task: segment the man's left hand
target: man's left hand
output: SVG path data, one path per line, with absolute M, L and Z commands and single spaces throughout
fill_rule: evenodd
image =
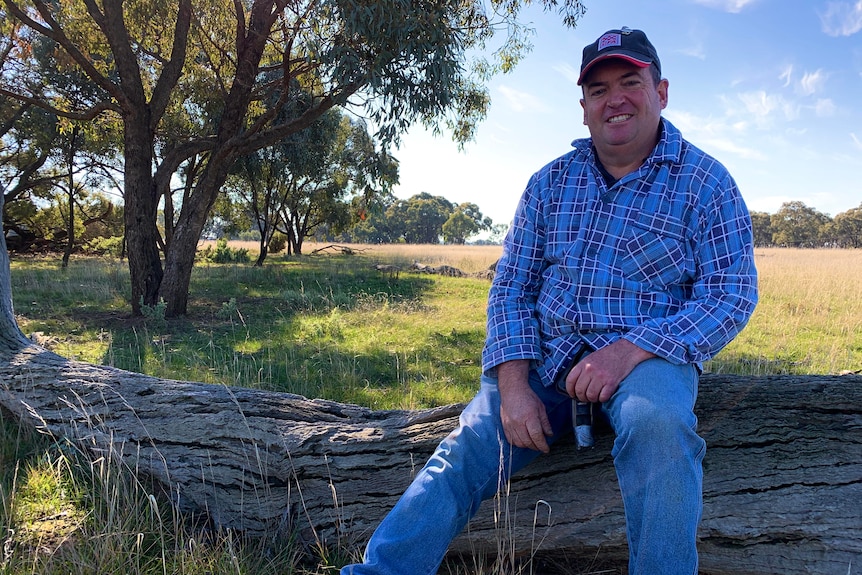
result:
M 621 339 L 588 355 L 573 368 L 566 379 L 566 388 L 569 395 L 583 402 L 606 402 L 615 393 L 620 384 L 639 363 L 655 356 L 651 353 L 624 339 Z

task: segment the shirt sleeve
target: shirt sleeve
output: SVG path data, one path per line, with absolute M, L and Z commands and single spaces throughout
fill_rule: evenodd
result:
M 495 276 L 489 293 L 487 315 L 487 334 L 482 360 L 485 373 L 492 373 L 498 365 L 507 361 L 523 359 L 541 360 L 540 331 L 536 311 L 536 303 L 541 286 L 541 276 L 545 265 L 543 256 L 545 237 L 545 231 L 539 195 L 540 177 L 534 174 L 519 202 L 512 225 L 503 244 L 503 253 L 497 265 Z
M 692 287 L 691 296 L 676 313 L 667 317 L 651 319 L 628 331 L 623 337 L 642 348 L 677 364 L 698 363 L 711 359 L 739 333 L 748 321 L 757 303 L 757 276 L 754 262 L 752 228 L 748 211 L 732 178 L 728 174 L 711 198 L 711 204 L 702 216 L 698 238 L 694 243 L 696 253 L 697 271 Z

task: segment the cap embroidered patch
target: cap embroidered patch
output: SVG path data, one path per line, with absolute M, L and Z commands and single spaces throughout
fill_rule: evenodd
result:
M 599 51 L 609 47 L 617 46 L 621 46 L 621 35 L 617 33 L 607 33 L 600 38 L 598 42 L 597 49 Z

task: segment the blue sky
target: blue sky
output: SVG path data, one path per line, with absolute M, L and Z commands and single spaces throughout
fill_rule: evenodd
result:
M 508 223 L 529 176 L 552 159 L 569 151 L 571 140 L 586 136 L 576 82 L 583 47 L 607 30 L 624 26 L 643 29 L 659 51 L 663 74 L 669 81 L 669 104 L 663 115 L 680 128 L 686 138 L 721 161 L 735 178 L 750 210 L 775 213 L 785 201 L 798 201 L 832 216 L 862 204 L 862 1 L 786 0 L 585 0 L 587 11 L 575 29 L 566 29 L 556 16 L 531 9 L 524 17 L 535 27 L 534 49 L 512 73 L 495 78 L 490 85 L 492 105 L 488 118 L 480 125 L 476 139 L 462 151 L 447 137 L 434 137 L 421 129 L 411 129 L 394 155 L 399 159 L 401 182 L 394 192 L 403 199 L 424 191 L 457 202 L 474 202 L 497 223 Z

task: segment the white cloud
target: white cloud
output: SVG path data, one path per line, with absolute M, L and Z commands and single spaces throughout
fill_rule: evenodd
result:
M 695 0 L 696 3 L 709 7 L 715 8 L 725 12 L 734 13 L 738 13 L 740 12 L 749 5 L 753 4 L 757 0 Z
M 506 102 L 511 109 L 516 112 L 533 111 L 546 111 L 548 108 L 539 98 L 526 92 L 520 91 L 505 85 L 501 85 L 498 89 Z
M 820 68 L 816 72 L 810 73 L 806 73 L 800 81 L 799 88 L 802 94 L 807 96 L 812 95 L 822 90 L 827 79 L 827 75 Z
M 846 2 L 829 2 L 825 11 L 819 14 L 823 32 L 831 36 L 850 36 L 862 30 L 862 0 L 859 0 L 854 3 Z
M 734 122 L 729 118 L 702 117 L 689 112 L 673 110 L 668 110 L 665 115 L 685 136 L 689 141 L 711 153 L 722 153 L 732 154 L 741 158 L 760 161 L 764 161 L 766 157 L 763 152 L 757 149 L 742 144 L 748 140 L 745 132 L 748 127 L 746 123 Z
M 792 81 L 793 64 L 789 64 L 785 68 L 779 76 L 779 80 L 783 80 L 783 87 L 789 87 Z
M 815 113 L 817 117 L 829 117 L 834 116 L 837 108 L 833 101 L 827 98 L 828 99 L 818 99 L 814 107 Z
M 855 147 L 860 151 L 862 151 L 862 141 L 856 134 L 851 132 L 850 135 Z
M 738 93 L 737 97 L 742 103 L 746 112 L 750 115 L 753 123 L 763 128 L 771 127 L 772 119 L 779 116 L 788 121 L 796 119 L 799 114 L 799 107 L 792 102 L 788 101 L 780 95 L 768 94 L 763 90 L 759 91 Z

